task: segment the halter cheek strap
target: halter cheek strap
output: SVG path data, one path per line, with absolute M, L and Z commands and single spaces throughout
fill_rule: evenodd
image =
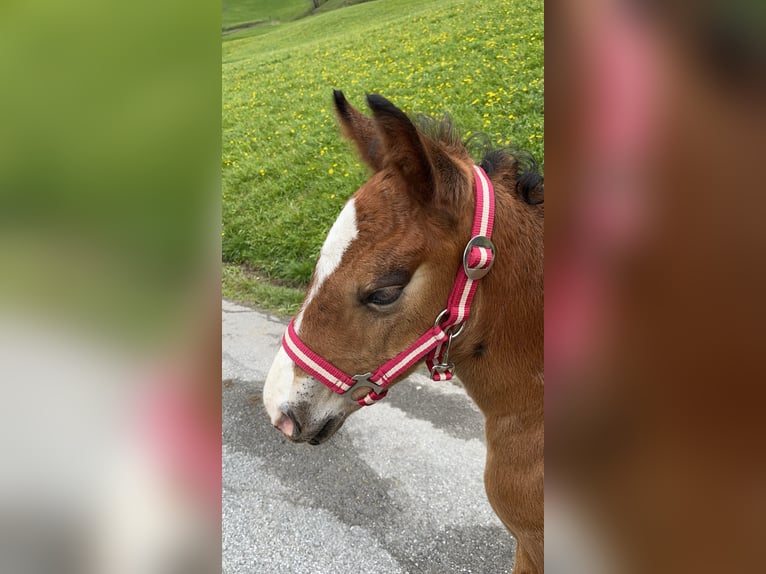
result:
M 426 362 L 434 381 L 452 380 L 454 366 L 448 359 L 450 344 L 461 332 L 470 313 L 471 304 L 478 285 L 477 281 L 488 273 L 494 262 L 494 246 L 491 240 L 494 220 L 494 190 L 491 182 L 481 167 L 474 165 L 476 194 L 476 204 L 471 239 L 466 246 L 463 256 L 463 264 L 457 274 L 446 308 L 442 313 L 446 319 L 442 327 L 451 334 L 448 339 L 437 344 L 432 354 L 428 356 Z
M 406 349 L 382 365 L 372 373 L 350 376 L 315 353 L 299 338 L 292 319 L 281 342 L 284 350 L 300 368 L 336 393 L 344 395 L 361 406 L 371 405 L 385 396 L 390 385 L 399 377 L 424 358 L 434 381 L 451 380 L 454 366 L 449 360 L 449 351 L 452 340 L 460 334 L 470 314 L 471 305 L 479 280 L 488 273 L 494 262 L 494 246 L 491 240 L 494 217 L 494 193 L 491 181 L 481 167 L 474 166 L 476 201 L 472 237 L 464 250 L 463 263 L 458 272 L 445 309 L 437 317 L 433 326 Z M 351 391 L 360 387 L 369 388 L 369 393 L 357 400 L 351 398 Z

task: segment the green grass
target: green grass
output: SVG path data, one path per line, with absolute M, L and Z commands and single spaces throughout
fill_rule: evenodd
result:
M 301 17 L 310 11 L 313 5 L 311 0 L 223 0 L 222 9 L 222 25 L 224 29 L 241 24 L 255 22 L 275 21 L 286 22 Z
M 314 12 L 316 14 L 329 11 L 347 7 L 355 4 L 373 0 L 327 0 L 321 4 Z
M 347 198 L 370 176 L 347 142 L 341 139 L 333 113 L 332 88 L 342 89 L 351 103 L 363 109 L 366 92 L 381 93 L 406 111 L 439 115 L 448 111 L 464 134 L 483 132 L 498 146 L 511 145 L 529 150 L 542 162 L 544 147 L 543 0 L 445 0 L 376 0 L 316 15 L 278 26 L 252 37 L 228 40 L 223 43 L 223 106 L 222 129 L 223 217 L 222 240 L 224 262 L 256 269 L 261 279 L 304 288 L 309 279 L 323 239 Z
M 359 3 L 367 2 L 373 0 L 326 0 L 315 9 L 311 0 L 224 0 L 222 14 L 222 28 L 225 33 L 224 39 L 244 38 L 267 33 L 275 26 L 305 17 L 346 7 Z
M 272 284 L 266 281 L 255 272 L 242 266 L 228 264 L 224 264 L 222 271 L 222 295 L 227 299 L 247 306 L 264 308 L 277 314 L 286 316 L 296 314 L 305 294 L 304 290 Z

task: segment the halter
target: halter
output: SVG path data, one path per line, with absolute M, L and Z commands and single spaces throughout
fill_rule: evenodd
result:
M 449 361 L 449 352 L 452 340 L 460 334 L 470 313 L 471 303 L 479 280 L 488 273 L 494 262 L 494 246 L 491 240 L 494 216 L 494 193 L 492 184 L 482 168 L 474 165 L 476 200 L 472 237 L 464 250 L 462 265 L 459 269 L 445 309 L 437 316 L 433 326 L 409 347 L 382 365 L 374 372 L 350 376 L 315 353 L 301 340 L 295 330 L 294 319 L 290 322 L 282 340 L 282 346 L 290 358 L 303 370 L 335 392 L 362 406 L 371 405 L 385 396 L 391 383 L 425 357 L 433 380 L 438 381 L 451 380 L 454 364 Z M 357 400 L 351 398 L 351 391 L 361 387 L 371 389 L 368 394 Z

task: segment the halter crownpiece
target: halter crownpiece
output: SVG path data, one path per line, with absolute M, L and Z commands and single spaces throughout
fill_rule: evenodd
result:
M 462 265 L 459 269 L 445 309 L 439 313 L 432 327 L 422 335 L 409 347 L 382 365 L 374 372 L 350 376 L 315 353 L 299 338 L 294 326 L 294 318 L 289 324 L 282 341 L 284 350 L 297 366 L 335 392 L 362 406 L 370 405 L 386 396 L 389 386 L 400 376 L 425 357 L 427 365 L 434 381 L 451 380 L 454 366 L 449 360 L 449 352 L 452 340 L 460 334 L 468 318 L 478 281 L 488 273 L 494 262 L 495 251 L 491 239 L 494 217 L 494 190 L 491 182 L 482 168 L 474 165 L 476 200 L 472 235 L 464 251 Z M 352 399 L 350 392 L 358 388 L 368 388 L 370 392 L 360 399 Z

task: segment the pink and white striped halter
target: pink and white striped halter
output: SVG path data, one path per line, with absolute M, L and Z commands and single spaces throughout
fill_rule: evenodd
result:
M 338 394 L 346 395 L 350 400 L 362 406 L 370 405 L 386 396 L 390 384 L 424 357 L 434 381 L 451 380 L 454 366 L 448 359 L 451 341 L 460 334 L 470 313 L 471 304 L 477 285 L 477 281 L 488 273 L 494 262 L 494 246 L 491 240 L 494 217 L 494 190 L 491 182 L 481 167 L 473 165 L 475 174 L 476 200 L 472 237 L 465 248 L 462 265 L 459 269 L 445 309 L 437 317 L 433 326 L 409 347 L 385 363 L 372 373 L 350 376 L 315 353 L 301 340 L 295 330 L 294 319 L 290 322 L 282 340 L 282 346 L 290 358 L 304 371 Z M 360 399 L 351 399 L 351 391 L 360 387 L 367 387 L 371 391 Z

